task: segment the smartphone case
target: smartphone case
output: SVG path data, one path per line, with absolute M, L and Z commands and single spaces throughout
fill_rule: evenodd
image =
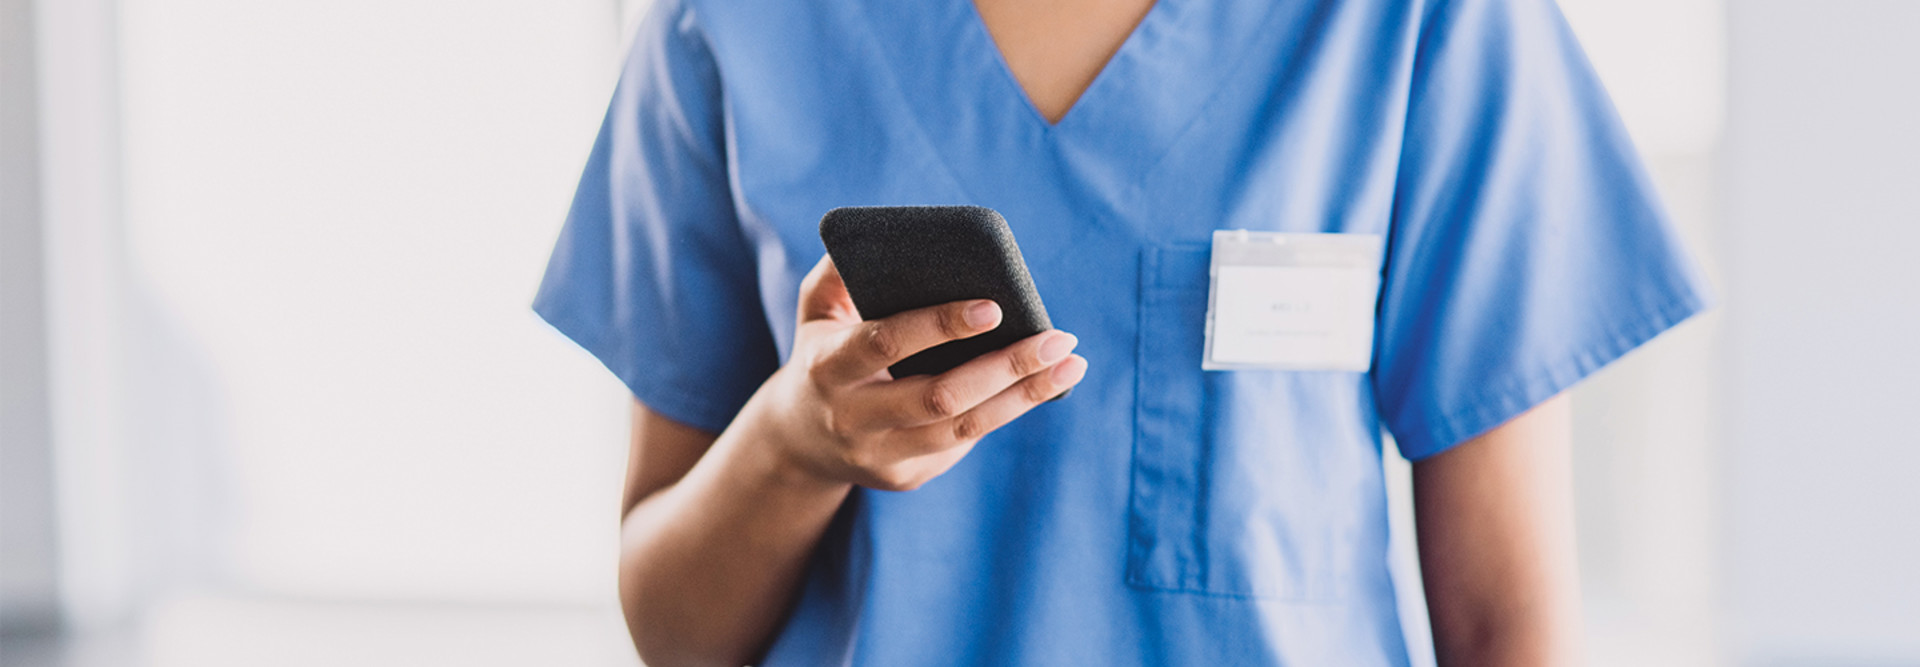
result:
M 990 332 L 936 346 L 904 359 L 889 369 L 894 377 L 941 373 L 976 357 L 1053 327 L 1006 221 L 994 210 L 975 206 L 916 206 L 912 207 L 853 207 L 833 209 L 821 219 L 820 234 L 862 318 L 870 320 L 953 301 L 982 298 L 995 300 L 1004 312 L 1001 324 Z

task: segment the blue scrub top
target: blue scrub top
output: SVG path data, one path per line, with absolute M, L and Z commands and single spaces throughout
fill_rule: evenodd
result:
M 856 490 L 818 549 L 796 607 L 765 660 L 767 665 L 1130 664 L 1404 665 L 1409 661 L 1389 579 L 1382 426 L 1411 460 L 1431 456 L 1506 421 L 1703 308 L 1703 292 L 1601 87 L 1551 0 L 1160 0 L 1068 114 L 1051 126 L 1029 104 L 968 0 L 657 0 L 639 32 L 540 292 L 536 311 L 604 362 L 655 412 L 717 432 L 792 349 L 798 281 L 823 254 L 816 223 L 838 205 L 973 204 L 1001 210 L 1012 226 L 1057 327 L 1076 333 L 1091 367 L 1077 391 L 992 434 L 947 474 L 910 493 Z M 1201 371 L 1210 233 L 1217 229 L 1385 234 L 1371 372 Z

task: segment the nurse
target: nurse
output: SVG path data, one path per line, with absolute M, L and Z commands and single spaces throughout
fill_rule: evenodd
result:
M 1703 292 L 1606 97 L 1551 0 L 726 0 L 656 0 L 638 34 L 539 294 L 535 310 L 618 374 L 636 397 L 620 560 L 620 594 L 635 643 L 648 664 L 885 665 L 1407 665 L 1410 657 L 1390 575 L 1381 458 L 1389 441 L 1414 463 L 1420 558 L 1441 665 L 1572 665 L 1579 657 L 1565 389 L 1704 307 Z M 1058 330 L 1038 335 L 939 376 L 890 379 L 882 369 L 919 349 L 993 328 L 1001 315 L 990 302 L 959 302 L 862 323 L 816 237 L 821 214 L 839 205 L 988 205 L 1009 219 Z M 1251 323 L 1265 317 L 1306 327 L 1290 343 Z

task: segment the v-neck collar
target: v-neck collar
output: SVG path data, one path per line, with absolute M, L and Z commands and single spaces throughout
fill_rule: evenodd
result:
M 1010 178 L 1061 180 L 1064 168 L 1077 186 L 1111 194 L 1131 191 L 1198 117 L 1216 91 L 1231 78 L 1251 43 L 1265 33 L 1279 3 L 1268 0 L 1158 0 L 1059 122 L 1048 124 L 1013 76 L 971 0 L 932 0 L 909 4 L 896 0 L 855 0 L 868 34 L 849 38 L 870 40 L 912 115 L 966 192 L 986 195 L 1002 189 L 994 181 Z
M 1131 27 L 1120 45 L 1101 65 L 1094 78 L 1078 94 L 1059 119 L 1050 121 L 1034 102 L 1032 94 L 1019 82 L 1005 53 L 993 36 L 975 0 L 960 0 L 970 16 L 969 28 L 962 37 L 962 51 L 980 53 L 996 62 L 1004 84 L 995 88 L 1010 88 L 1024 104 L 1032 120 L 1050 130 L 1068 122 L 1104 81 L 1122 75 L 1111 72 L 1121 54 L 1134 46 L 1143 30 L 1165 6 L 1181 0 L 1155 0 L 1138 22 Z

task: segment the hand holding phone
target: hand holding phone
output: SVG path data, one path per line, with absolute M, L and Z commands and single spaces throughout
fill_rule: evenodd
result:
M 919 206 L 915 207 L 854 207 L 834 209 L 825 215 L 820 225 L 821 237 L 862 318 L 872 320 L 915 309 L 970 299 L 990 299 L 999 305 L 1004 315 L 999 326 L 985 333 L 939 345 L 894 364 L 889 370 L 894 377 L 942 373 L 972 359 L 1053 327 L 1007 223 L 995 210 L 975 206 Z
M 1077 340 L 1067 332 L 1051 331 L 1022 339 L 938 375 L 911 375 L 889 380 L 885 369 L 929 348 L 990 331 L 1004 323 L 1003 311 L 988 299 L 961 300 L 863 320 L 832 260 L 824 257 L 801 283 L 792 357 L 749 401 L 728 431 L 732 441 L 763 443 L 787 468 L 811 473 L 805 477 L 831 484 L 849 483 L 889 491 L 911 490 L 948 470 L 983 437 L 1078 383 L 1088 368 L 1086 360 L 1071 353 Z

